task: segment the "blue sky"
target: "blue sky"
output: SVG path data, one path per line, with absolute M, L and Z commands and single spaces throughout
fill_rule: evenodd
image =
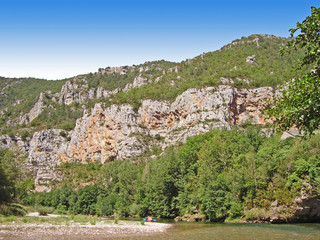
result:
M 193 1 L 185 0 L 130 0 L 106 1 L 98 0 L 0 0 L 0 76 L 11 77 L 34 77 L 50 79 L 61 79 L 85 73 L 94 72 L 101 67 L 138 64 L 148 61 L 164 59 L 177 62 L 194 57 L 204 52 L 216 50 L 235 39 L 255 33 L 267 34 L 288 37 L 290 28 L 294 27 L 297 21 L 302 21 L 310 12 L 310 6 L 320 7 L 319 0 L 280 0 L 256 1 L 222 0 L 218 1 L 200 0 Z

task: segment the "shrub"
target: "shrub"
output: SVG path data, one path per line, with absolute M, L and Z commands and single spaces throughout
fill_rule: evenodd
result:
M 53 213 L 54 209 L 55 208 L 49 207 L 39 206 L 38 205 L 37 210 L 39 213 L 39 215 L 43 216 L 47 216 L 49 214 Z
M 65 139 L 67 135 L 66 132 L 62 131 L 60 132 L 60 136 L 64 137 Z
M 64 130 L 69 131 L 73 129 L 75 125 L 75 124 L 68 122 L 67 122 L 63 124 L 62 123 L 61 128 Z
M 26 130 L 25 130 L 21 132 L 21 136 L 22 140 L 24 140 L 25 141 L 29 136 L 30 135 L 28 131 Z
M 12 216 L 10 215 L 19 216 L 23 216 L 27 213 L 23 206 L 19 204 L 15 204 L 14 203 L 10 204 L 4 204 L 0 205 L 0 214 L 1 214 L 5 216 Z

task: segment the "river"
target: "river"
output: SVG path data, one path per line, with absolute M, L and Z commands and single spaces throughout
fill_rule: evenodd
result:
M 0 239 L 11 240 L 23 239 L 34 240 L 89 240 L 87 239 L 96 240 L 124 239 L 141 240 L 163 240 L 202 240 L 211 239 L 224 240 L 228 239 L 237 240 L 285 240 L 289 239 L 296 240 L 320 240 L 320 223 L 296 224 L 230 224 L 208 223 L 169 223 L 169 230 L 167 224 L 153 223 L 143 227 L 140 222 L 132 223 L 128 222 L 114 225 L 112 229 L 110 225 L 102 226 L 90 225 L 74 227 L 69 226 L 45 225 L 41 227 L 31 228 L 31 226 L 15 225 L 2 226 L 0 229 Z M 162 233 L 148 232 L 147 229 L 153 227 L 161 230 L 161 226 L 165 226 Z
M 310 224 L 214 224 L 192 223 L 175 223 L 173 228 L 167 232 L 162 234 L 153 235 L 151 239 L 165 239 L 180 240 L 195 239 L 204 240 L 209 239 L 211 240 L 216 239 L 223 240 L 227 239 L 244 240 L 250 240 L 254 239 L 265 240 L 286 240 L 291 239 L 316 240 L 320 240 L 320 223 Z M 135 238 L 130 239 L 150 239 L 150 236 L 142 236 Z

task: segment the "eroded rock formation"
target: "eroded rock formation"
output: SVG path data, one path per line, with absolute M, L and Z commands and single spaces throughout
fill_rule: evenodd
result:
M 262 125 L 266 123 L 261 112 L 267 105 L 265 100 L 273 98 L 273 89 L 269 87 L 254 89 L 239 89 L 226 85 L 221 85 L 216 87 L 209 87 L 201 89 L 189 89 L 177 97 L 174 102 L 148 100 L 144 100 L 137 111 L 130 105 L 114 105 L 106 107 L 101 103 L 95 105 L 93 109 L 84 113 L 83 117 L 77 120 L 75 129 L 69 133 L 70 142 L 60 135 L 61 130 L 45 130 L 35 133 L 30 144 L 29 161 L 36 166 L 38 173 L 36 181 L 39 190 L 47 190 L 41 185 L 46 185 L 49 180 L 59 177 L 50 174 L 55 166 L 62 162 L 78 162 L 82 163 L 93 162 L 105 163 L 117 159 L 128 159 L 148 151 L 154 144 L 164 149 L 179 142 L 185 142 L 188 137 L 209 131 L 214 128 L 230 129 L 233 125 L 237 125 L 248 121 L 252 123 Z M 104 95 L 102 89 L 99 95 Z
M 49 191 L 51 188 L 51 181 L 55 180 L 59 181 L 60 179 L 59 172 L 54 170 L 59 162 L 61 152 L 65 151 L 66 145 L 66 139 L 60 135 L 62 130 L 52 129 L 50 130 L 45 130 L 38 132 L 34 133 L 32 140 L 30 142 L 29 159 L 29 163 L 36 173 L 35 186 L 35 191 Z
M 70 160 L 83 162 L 88 161 L 97 161 L 103 163 L 114 160 L 116 158 L 123 159 L 138 155 L 144 152 L 145 147 L 133 134 L 142 133 L 145 131 L 139 126 L 139 117 L 135 115 L 134 111 L 130 105 L 125 105 L 119 106 L 113 105 L 109 108 L 103 109 L 100 104 L 96 104 L 90 114 L 85 114 L 82 118 L 77 121 L 75 129 L 71 134 L 71 140 L 65 152 L 62 153 L 61 159 L 64 161 L 70 161 Z

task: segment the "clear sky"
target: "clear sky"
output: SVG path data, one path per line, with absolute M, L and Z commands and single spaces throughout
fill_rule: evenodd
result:
M 304 20 L 311 13 L 310 6 L 320 7 L 320 0 L 268 0 L 264 1 L 252 0 L 192 0 L 120 0 L 114 1 L 104 0 L 0 0 L 0 76 L 11 77 L 34 77 L 50 79 L 61 79 L 85 73 L 94 72 L 101 67 L 138 64 L 148 61 L 164 59 L 177 62 L 194 57 L 204 52 L 213 51 L 234 40 L 254 33 L 271 34 L 279 36 L 288 37 L 290 28 L 295 27 L 296 22 Z

